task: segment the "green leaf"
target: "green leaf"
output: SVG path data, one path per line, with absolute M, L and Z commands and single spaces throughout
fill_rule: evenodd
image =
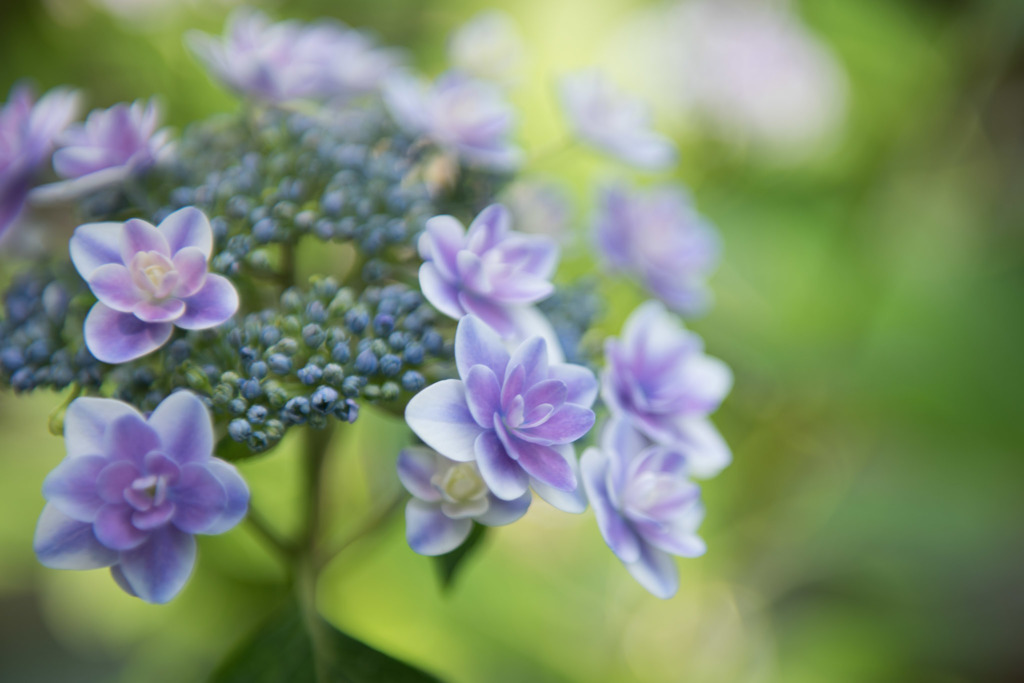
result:
M 255 633 L 224 660 L 209 679 L 209 683 L 438 683 L 439 679 L 393 658 L 341 632 L 317 616 L 318 639 L 321 643 L 321 651 L 314 653 L 313 640 L 299 605 L 292 599 L 269 617 Z M 318 679 L 316 656 L 320 657 L 323 677 Z
M 454 550 L 443 555 L 436 556 L 434 559 L 443 590 L 450 590 L 454 584 L 455 578 L 466 560 L 478 549 L 479 545 L 486 535 L 488 527 L 474 522 L 473 529 L 465 542 Z

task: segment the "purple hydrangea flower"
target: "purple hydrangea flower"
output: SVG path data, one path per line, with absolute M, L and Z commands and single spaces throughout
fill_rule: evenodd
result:
M 296 100 L 343 98 L 374 91 L 399 61 L 396 51 L 378 48 L 370 37 L 336 22 L 305 24 L 295 21 L 271 22 L 263 13 L 244 7 L 233 14 L 223 39 L 198 32 L 187 34 L 190 47 L 216 77 L 237 92 L 271 102 L 282 103 Z
M 34 548 L 41 563 L 50 568 L 79 570 L 109 567 L 120 588 L 150 603 L 165 603 L 180 592 L 192 571 L 197 550 L 193 534 L 220 534 L 235 526 L 247 513 L 249 489 L 233 465 L 213 457 L 214 439 L 211 417 L 201 400 L 190 392 L 180 391 L 166 398 L 147 419 L 130 405 L 112 399 L 80 398 L 71 403 L 65 415 L 66 458 L 45 479 L 42 492 L 47 501 L 36 530 Z
M 621 339 L 609 338 L 605 345 L 607 366 L 602 376 L 602 397 L 613 413 L 625 419 L 651 440 L 660 444 L 685 449 L 691 474 L 703 478 L 714 476 L 731 461 L 731 451 L 707 416 L 720 405 L 732 386 L 732 373 L 723 362 L 705 355 L 700 337 L 684 329 L 679 321 L 658 302 L 649 301 L 635 310 L 626 321 Z
M 696 557 L 704 554 L 707 546 L 695 533 L 705 515 L 698 486 L 688 479 L 688 460 L 678 449 L 652 445 L 624 420 L 614 419 L 603 429 L 601 447 L 587 449 L 581 459 L 582 479 L 603 537 L 608 545 L 636 580 L 657 598 L 668 599 L 677 592 L 679 583 L 678 569 L 670 556 Z
M 522 234 L 511 230 L 511 216 L 504 206 L 495 204 L 486 208 L 475 218 L 467 232 L 459 221 L 451 216 L 438 216 L 428 220 L 418 246 L 424 262 L 419 271 L 420 286 L 427 300 L 445 315 L 455 319 L 471 314 L 480 318 L 505 338 L 521 336 L 525 309 L 554 292 L 550 279 L 557 264 L 558 248 L 554 241 L 544 236 Z
M 58 175 L 66 180 L 42 186 L 31 192 L 33 201 L 42 202 L 67 200 L 120 182 L 167 158 L 171 154 L 170 130 L 166 128 L 158 130 L 160 112 L 156 101 L 152 99 L 147 103 L 137 101 L 131 104 L 121 103 L 104 110 L 93 110 L 84 123 L 71 125 L 58 140 L 60 147 L 53 153 L 53 166 Z
M 406 506 L 406 534 L 409 545 L 415 552 L 425 555 L 437 555 L 449 552 L 463 543 L 471 532 L 474 521 L 490 526 L 500 526 L 512 523 L 525 514 L 531 502 L 532 495 L 528 490 L 515 500 L 503 500 L 490 492 L 475 463 L 453 461 L 428 448 L 410 447 L 400 453 L 397 464 L 399 479 L 413 497 Z
M 593 69 L 564 77 L 559 85 L 563 108 L 576 135 L 585 142 L 636 167 L 649 170 L 659 170 L 671 167 L 676 161 L 676 151 L 672 141 L 650 129 L 650 113 L 643 103 L 618 90 L 599 70 Z
M 432 85 L 407 74 L 396 75 L 385 84 L 384 95 L 390 112 L 398 124 L 410 134 L 425 136 L 446 151 L 461 158 L 469 165 L 500 172 L 510 171 L 521 165 L 522 153 L 510 140 L 514 117 L 511 109 L 496 85 L 452 72 L 441 77 Z
M 599 249 L 612 268 L 630 273 L 643 282 L 646 287 L 672 309 L 683 314 L 698 314 L 708 306 L 711 297 L 705 281 L 717 265 L 721 249 L 718 233 L 696 212 L 688 195 L 676 187 L 662 187 L 649 192 L 629 191 L 619 185 L 603 190 L 595 230 Z
M 455 69 L 473 76 L 506 85 L 514 83 L 520 78 L 525 57 L 525 49 L 516 23 L 507 13 L 491 9 L 481 11 L 463 25 L 451 36 L 448 46 L 449 59 Z
M 590 408 L 597 395 L 597 381 L 587 368 L 569 364 L 549 364 L 546 342 L 540 337 L 530 338 L 509 355 L 498 335 L 479 319 L 468 315 L 458 324 L 455 340 L 455 359 L 460 380 L 444 380 L 429 386 L 411 399 L 406 410 L 406 422 L 427 445 L 456 462 L 475 462 L 488 489 L 498 498 L 510 502 L 523 496 L 530 486 L 543 498 L 559 509 L 581 513 L 586 504 L 578 485 L 577 464 L 572 443 L 586 434 L 594 424 L 594 413 Z
M 146 355 L 166 343 L 175 326 L 184 329 L 205 329 L 221 324 L 234 314 L 239 304 L 238 294 L 231 282 L 222 276 L 206 272 L 213 245 L 212 229 L 206 216 L 193 206 L 171 213 L 158 227 L 136 218 L 123 223 L 91 223 L 77 228 L 70 242 L 71 260 L 98 300 L 86 317 L 84 331 L 85 344 L 96 358 L 106 363 L 121 363 Z
M 37 172 L 49 160 L 56 138 L 78 114 L 80 98 L 76 91 L 65 88 L 53 89 L 35 102 L 31 87 L 17 84 L 11 91 L 8 101 L 0 109 L 0 237 L 4 234 L 21 213 Z

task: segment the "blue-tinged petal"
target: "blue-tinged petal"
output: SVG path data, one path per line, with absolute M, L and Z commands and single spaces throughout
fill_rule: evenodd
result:
M 192 247 L 198 248 L 207 259 L 211 257 L 213 246 L 213 232 L 207 216 L 200 210 L 194 207 L 185 207 L 167 216 L 157 228 L 165 237 L 170 249 L 170 254 L 173 256 L 183 249 Z
M 679 584 L 678 568 L 670 555 L 646 543 L 641 543 L 641 550 L 639 558 L 634 562 L 624 564 L 632 576 L 648 591 L 657 598 L 666 599 L 673 597 L 678 590 Z
M 732 457 L 730 448 L 712 422 L 706 418 L 691 418 L 678 421 L 676 428 L 679 438 L 677 445 L 686 455 L 690 473 L 693 477 L 704 479 L 714 477 L 730 464 Z
M 105 468 L 109 461 L 104 457 L 96 455 L 85 456 L 65 459 L 45 478 L 42 489 L 44 498 L 66 515 L 83 522 L 92 522 L 104 502 L 97 491 L 97 480 L 101 471 Z
M 111 264 L 124 264 L 120 251 L 122 230 L 123 224 L 115 222 L 102 222 L 85 224 L 78 227 L 71 238 L 69 245 L 71 260 L 82 277 L 87 280 L 91 277 L 95 270 L 104 265 Z
M 140 300 L 132 307 L 131 314 L 146 323 L 168 323 L 178 321 L 186 311 L 186 306 L 183 301 L 176 299 L 168 299 L 162 301 Z
M 620 560 L 626 563 L 638 561 L 640 554 L 640 541 L 632 529 L 616 508 L 607 490 L 607 476 L 608 464 L 606 456 L 595 448 L 588 448 L 581 458 L 581 466 L 582 480 L 587 494 L 593 508 L 600 532 L 607 544 Z
M 475 365 L 483 365 L 490 368 L 499 379 L 504 378 L 509 359 L 509 355 L 497 333 L 481 320 L 472 316 L 465 316 L 459 323 L 456 331 L 454 352 L 459 375 L 464 378 L 468 375 L 470 368 Z
M 138 597 L 125 576 L 119 564 L 115 564 L 110 567 L 111 576 L 117 585 L 125 592 L 133 597 Z
M 428 220 L 425 225 L 425 229 L 419 240 L 419 251 L 422 258 L 427 261 L 432 262 L 443 279 L 449 282 L 455 281 L 457 276 L 456 269 L 456 263 L 457 255 L 463 247 L 465 240 L 465 231 L 461 223 L 452 216 L 444 215 L 434 217 Z
M 492 428 L 494 416 L 500 412 L 501 406 L 501 390 L 497 376 L 489 367 L 482 365 L 476 365 L 471 368 L 465 378 L 465 388 L 468 407 L 475 421 L 483 428 Z
M 99 301 L 92 308 L 86 318 L 84 326 L 84 336 L 87 347 L 94 357 L 103 362 L 114 364 L 122 363 L 142 357 L 164 345 L 170 337 L 174 326 L 170 323 L 147 323 L 130 314 L 117 312 Z
M 250 495 L 248 486 L 236 468 L 232 464 L 216 458 L 212 458 L 204 464 L 206 468 L 217 477 L 227 493 L 227 502 L 219 518 L 202 533 L 212 535 L 223 533 L 236 526 L 245 516 L 248 510 Z
M 556 409 L 545 421 L 538 425 L 516 430 L 516 434 L 523 439 L 538 444 L 549 445 L 572 443 L 586 435 L 594 425 L 595 415 L 592 410 L 573 404 L 566 403 Z
M 128 404 L 117 400 L 88 397 L 83 397 L 74 400 L 69 406 L 65 414 L 64 423 L 65 444 L 68 458 L 89 455 L 104 455 L 104 435 L 109 425 L 125 415 L 133 415 L 143 420 L 141 413 Z
M 552 364 L 565 363 L 565 355 L 557 334 L 547 317 L 534 306 L 507 306 L 506 310 L 513 323 L 515 330 L 514 339 L 520 341 L 539 336 L 543 338 L 547 344 L 548 362 Z
M 176 252 L 172 260 L 180 279 L 173 292 L 173 296 L 180 298 L 186 298 L 194 295 L 200 291 L 205 283 L 208 269 L 207 258 L 199 247 L 186 247 Z
M 464 542 L 472 529 L 472 519 L 451 519 L 445 515 L 437 503 L 429 503 L 413 498 L 406 505 L 406 538 L 411 548 L 419 554 L 431 556 L 444 554 L 453 550 Z
M 206 329 L 217 326 L 226 321 L 236 312 L 239 306 L 239 297 L 234 285 L 226 278 L 220 275 L 208 274 L 201 289 L 195 294 L 184 299 L 186 307 L 183 315 L 173 322 L 177 327 L 190 330 Z
M 482 429 L 473 418 L 468 408 L 465 388 L 462 382 L 457 380 L 443 380 L 425 388 L 411 399 L 405 411 L 406 421 L 412 430 L 428 445 L 446 457 L 461 462 L 471 461 L 475 458 L 474 444 Z
M 142 299 L 142 295 L 136 286 L 128 269 L 119 263 L 111 263 L 100 266 L 94 270 L 88 279 L 88 285 L 97 298 L 108 306 L 119 312 L 130 313 L 133 309 Z
M 212 421 L 209 411 L 200 399 L 190 391 L 177 391 L 166 398 L 158 405 L 149 418 L 148 423 L 159 437 L 163 453 L 180 464 L 192 462 L 203 462 L 209 460 L 214 448 L 214 439 Z
M 504 306 L 485 296 L 478 295 L 466 290 L 460 290 L 458 297 L 460 305 L 468 314 L 480 319 L 485 324 L 503 338 L 511 340 L 515 338 L 517 331 L 511 307 Z
M 205 463 L 191 463 L 182 467 L 180 479 L 170 492 L 168 497 L 175 505 L 173 522 L 176 527 L 187 533 L 206 533 L 220 518 L 228 503 L 228 492 L 217 477 L 207 468 Z
M 155 226 L 141 219 L 130 219 L 124 223 L 120 246 L 120 253 L 123 263 L 130 264 L 138 252 L 156 252 L 167 258 L 173 256 L 166 238 Z
M 431 481 L 436 471 L 438 455 L 431 449 L 419 447 L 407 447 L 400 452 L 397 461 L 397 471 L 400 481 L 410 494 L 427 502 L 437 502 L 441 501 L 441 495 Z
M 532 494 L 528 491 L 520 497 L 507 501 L 492 495 L 489 499 L 489 505 L 487 511 L 475 517 L 476 522 L 489 526 L 503 526 L 518 520 L 526 513 L 532 501 Z
M 565 383 L 567 390 L 566 402 L 589 408 L 592 406 L 598 394 L 599 384 L 593 372 L 584 366 L 569 364 L 555 364 L 550 366 L 548 374 L 549 378 L 559 380 Z
M 106 547 L 99 542 L 93 532 L 92 524 L 76 520 L 62 513 L 53 504 L 47 504 L 44 508 L 37 525 L 33 544 L 34 550 L 41 564 L 50 568 L 84 570 L 109 566 L 117 561 L 118 553 Z
M 133 508 L 124 502 L 120 504 L 106 504 L 98 512 L 93 527 L 96 537 L 104 546 L 116 550 L 127 550 L 138 547 L 145 542 L 149 534 L 135 527 L 132 522 Z
M 577 480 L 570 465 L 560 452 L 550 446 L 527 442 L 519 438 L 515 432 L 511 433 L 497 430 L 503 445 L 509 454 L 529 476 L 559 490 L 572 492 L 577 486 Z
M 141 469 L 146 455 L 161 448 L 161 442 L 156 432 L 146 422 L 140 415 L 130 414 L 117 418 L 106 431 L 103 444 L 104 454 L 110 461 L 129 460 Z
M 120 553 L 120 568 L 129 586 L 139 598 L 149 603 L 162 604 L 168 602 L 182 590 L 190 575 L 195 562 L 196 546 L 193 536 L 168 525 L 152 533 L 147 542 L 134 549 Z
M 502 204 L 492 204 L 481 211 L 472 222 L 466 236 L 467 248 L 475 254 L 480 255 L 496 246 L 509 231 L 511 224 L 511 214 Z
M 477 464 L 483 480 L 496 497 L 506 500 L 516 500 L 525 494 L 529 487 L 529 478 L 517 462 L 508 455 L 504 446 L 494 431 L 487 431 L 480 434 L 476 440 L 475 448 Z
M 694 354 L 684 365 L 686 392 L 685 412 L 706 414 L 717 409 L 732 387 L 733 377 L 731 369 L 721 360 L 704 355 Z
M 568 491 L 559 489 L 539 480 L 531 478 L 530 484 L 534 491 L 544 500 L 557 509 L 567 513 L 576 514 L 584 512 L 587 507 L 587 499 L 583 485 L 578 485 L 572 490 Z M 577 482 L 581 481 L 581 475 L 575 455 L 575 451 L 572 445 L 562 445 L 553 447 L 568 464 Z
M 449 281 L 443 278 L 439 270 L 434 262 L 426 262 L 421 265 L 419 272 L 419 280 L 421 291 L 428 302 L 446 316 L 457 320 L 462 318 L 466 313 L 458 299 L 459 290 Z
M 528 388 L 549 378 L 548 365 L 547 342 L 541 337 L 537 336 L 526 340 L 519 345 L 512 354 L 509 363 L 509 368 L 514 368 L 521 365 L 526 373 L 524 385 Z

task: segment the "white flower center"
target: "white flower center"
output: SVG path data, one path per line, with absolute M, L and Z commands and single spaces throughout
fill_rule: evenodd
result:
M 483 498 L 488 494 L 488 488 L 480 476 L 479 471 L 473 463 L 459 463 L 452 466 L 445 471 L 437 474 L 432 478 L 432 482 L 446 500 L 453 503 L 466 503 Z

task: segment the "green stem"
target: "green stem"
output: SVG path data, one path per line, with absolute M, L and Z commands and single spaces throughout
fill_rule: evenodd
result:
M 246 522 L 263 541 L 277 552 L 281 559 L 287 563 L 296 555 L 297 549 L 293 544 L 280 536 L 268 523 L 261 513 L 257 511 L 250 500 L 250 505 L 246 518 Z

